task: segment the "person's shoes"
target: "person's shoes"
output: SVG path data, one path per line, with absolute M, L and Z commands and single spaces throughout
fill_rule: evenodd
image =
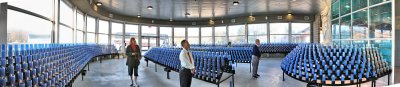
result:
M 256 76 L 254 76 L 252 77 L 257 79 L 259 77 Z
M 134 84 L 129 85 L 132 87 L 133 85 Z
M 258 77 L 261 75 L 257 74 L 255 75 Z

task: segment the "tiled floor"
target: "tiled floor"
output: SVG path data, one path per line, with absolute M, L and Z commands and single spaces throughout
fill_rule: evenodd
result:
M 251 78 L 251 74 L 249 71 L 249 63 L 241 63 L 236 67 L 235 84 L 236 87 L 305 87 L 306 83 L 301 82 L 291 78 L 285 75 L 285 81 L 282 81 L 282 72 L 280 68 L 280 63 L 283 58 L 262 58 L 260 62 L 259 73 L 262 76 L 258 79 Z M 72 86 L 77 87 L 129 87 L 130 81 L 125 64 L 126 59 L 112 59 L 110 60 L 105 60 L 104 59 L 102 63 L 98 62 L 90 63 L 90 70 L 84 78 L 82 82 L 80 75 Z M 139 83 L 141 87 L 179 87 L 179 77 L 177 72 L 171 72 L 170 75 L 171 79 L 166 79 L 166 73 L 161 66 L 156 67 L 158 72 L 155 72 L 155 64 L 149 61 L 149 67 L 146 67 L 146 63 L 142 60 L 139 70 Z M 217 87 L 217 85 L 205 82 L 197 79 L 193 79 L 192 87 Z M 380 78 L 377 82 L 377 86 L 379 87 L 387 85 L 387 76 Z M 221 83 L 221 87 L 229 87 L 229 80 Z M 369 87 L 371 83 L 370 82 L 362 84 L 362 87 Z

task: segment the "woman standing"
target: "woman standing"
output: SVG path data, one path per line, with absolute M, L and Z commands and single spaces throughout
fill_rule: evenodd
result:
M 140 63 L 141 57 L 142 57 L 141 54 L 139 46 L 136 43 L 136 41 L 134 37 L 133 36 L 130 40 L 130 45 L 127 46 L 126 51 L 126 55 L 128 56 L 126 64 L 128 67 L 128 72 L 130 76 L 131 82 L 132 82 L 131 86 L 139 87 L 139 85 L 137 83 L 138 71 L 138 67 Z M 134 72 L 134 78 L 133 80 L 132 75 Z

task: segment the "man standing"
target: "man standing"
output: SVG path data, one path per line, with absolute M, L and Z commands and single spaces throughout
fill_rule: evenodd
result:
M 260 75 L 256 72 L 258 72 L 259 60 L 261 56 L 260 50 L 259 49 L 260 43 L 259 39 L 256 39 L 255 43 L 257 44 L 253 46 L 252 53 L 252 68 L 253 66 L 252 77 L 254 78 L 258 78 Z
M 192 78 L 195 72 L 195 69 L 193 57 L 191 51 L 188 49 L 190 49 L 190 45 L 188 41 L 186 40 L 182 40 L 181 42 L 181 46 L 183 47 L 182 51 L 180 53 L 179 57 L 181 65 L 181 68 L 179 72 L 180 82 L 180 87 L 190 87 L 191 85 Z

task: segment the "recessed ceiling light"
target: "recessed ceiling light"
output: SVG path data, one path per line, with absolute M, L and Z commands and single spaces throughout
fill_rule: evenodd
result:
M 186 16 L 189 16 L 191 14 L 189 13 L 185 13 Z
M 138 18 L 142 17 L 140 16 L 142 15 L 137 15 Z
M 239 2 L 238 1 L 234 1 L 233 4 L 234 5 L 239 5 Z
M 292 0 L 293 2 L 298 0 Z
M 171 21 L 172 23 L 173 19 L 171 17 L 169 21 Z
M 293 13 L 288 13 L 289 16 L 293 15 L 291 14 Z
M 154 8 L 152 6 L 148 6 L 148 7 L 146 8 L 150 10 Z
M 102 6 L 102 3 L 101 2 L 97 2 L 96 5 L 98 6 Z

